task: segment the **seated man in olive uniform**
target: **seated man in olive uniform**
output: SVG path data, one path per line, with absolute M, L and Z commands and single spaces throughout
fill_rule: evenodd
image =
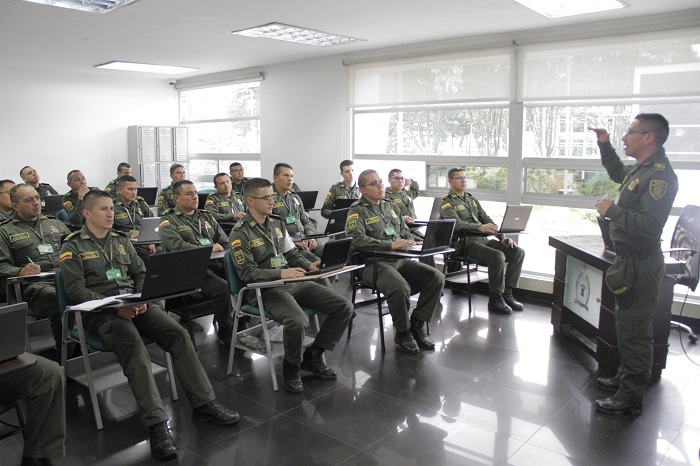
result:
M 99 312 L 84 316 L 85 325 L 89 331 L 99 336 L 108 348 L 115 353 L 138 405 L 144 423 L 149 427 L 152 455 L 160 460 L 176 455 L 176 447 L 168 426 L 168 417 L 153 376 L 150 358 L 141 338 L 147 336 L 172 355 L 175 369 L 187 397 L 194 409 L 192 418 L 196 422 L 210 422 L 220 425 L 229 425 L 237 422 L 240 416 L 216 400 L 211 384 L 200 362 L 188 333 L 158 305 L 151 303 L 120 308 L 117 313 Z M 146 272 L 144 264 L 137 255 L 126 234 L 112 230 L 114 213 L 112 197 L 104 191 L 94 191 L 85 196 L 83 206 L 86 225 L 66 238 L 60 253 L 60 265 L 67 293 L 71 300 L 78 303 L 142 290 Z
M 333 350 L 345 330 L 353 312 L 352 302 L 332 289 L 312 281 L 289 283 L 286 287 L 263 289 L 262 294 L 265 307 L 284 326 L 283 341 L 285 352 L 283 367 L 285 388 L 292 393 L 303 392 L 300 370 L 309 371 L 321 379 L 336 380 L 337 374 L 323 362 L 322 355 L 325 350 Z M 312 263 L 299 254 L 287 232 L 285 221 L 272 214 L 274 198 L 270 181 L 254 177 L 246 183 L 245 194 L 248 211 L 245 217 L 235 225 L 230 235 L 234 266 L 242 281 L 246 283 L 262 282 L 288 278 L 303 277 L 306 270 L 318 270 L 319 262 Z M 312 345 L 304 351 L 303 343 L 305 333 L 309 326 L 309 319 L 299 306 L 307 306 L 327 315 Z M 255 295 L 249 293 L 247 297 L 249 304 L 257 305 Z
M 204 209 L 211 213 L 217 222 L 236 222 L 245 215 L 245 209 L 243 196 L 232 190 L 232 184 L 230 176 L 225 173 L 220 173 L 214 176 L 214 184 L 217 192 L 208 195 Z
M 32 366 L 0 375 L 0 403 L 8 404 L 20 400 L 25 400 L 27 406 L 25 423 L 23 431 L 24 443 L 21 466 L 53 466 L 53 458 L 63 457 L 65 453 L 66 426 L 65 417 L 65 378 L 63 369 L 56 363 L 40 356 L 35 356 L 37 363 Z
M 85 177 L 80 170 L 71 170 L 67 176 L 67 184 L 71 189 L 64 195 L 62 200 L 64 208 L 70 217 L 71 223 L 75 225 L 82 225 L 84 221 L 82 213 L 82 200 L 85 194 L 93 190 L 100 190 L 95 187 L 88 187 Z
M 444 287 L 445 279 L 444 275 L 436 269 L 425 264 L 408 259 L 396 259 L 378 258 L 377 263 L 378 269 L 376 287 L 385 294 L 396 332 L 394 340 L 400 350 L 413 354 L 418 353 L 420 349 L 431 350 L 435 348 L 435 344 L 426 336 L 425 323 L 431 320 L 438 304 Z M 352 205 L 348 214 L 345 229 L 345 233 L 352 238 L 352 250 L 356 252 L 383 250 L 391 250 L 416 244 L 417 239 L 411 234 L 396 205 L 384 199 L 385 191 L 378 173 L 373 170 L 364 170 L 359 177 L 359 187 L 362 197 Z M 374 272 L 374 259 L 366 261 L 361 273 L 364 282 L 373 283 Z M 417 305 L 409 320 L 410 295 L 412 290 L 418 290 L 420 294 Z
M 485 263 L 488 268 L 490 296 L 488 303 L 488 312 L 500 314 L 510 314 L 514 311 L 522 311 L 524 306 L 515 299 L 511 291 L 518 285 L 525 253 L 512 239 L 498 234 L 498 227 L 482 208 L 478 200 L 466 191 L 467 177 L 464 168 L 451 168 L 448 173 L 449 193 L 444 196 L 441 208 L 441 218 L 456 220 L 455 231 L 463 230 L 469 232 L 483 233 L 484 235 L 468 236 L 465 242 L 453 242 L 452 246 L 456 249 L 455 255 L 462 255 L 465 243 L 467 255 Z M 499 239 L 488 239 L 486 235 L 497 235 Z
M 117 177 L 109 182 L 107 186 L 105 187 L 105 191 L 109 193 L 116 198 L 118 194 L 118 182 L 121 176 L 128 175 L 132 175 L 132 170 L 131 165 L 125 162 L 121 162 L 118 166 L 117 173 Z
M 288 232 L 301 254 L 308 260 L 313 262 L 318 261 L 322 254 L 322 245 L 319 245 L 315 239 L 301 240 L 303 236 L 316 234 L 317 230 L 305 210 L 301 199 L 292 188 L 294 176 L 292 166 L 284 163 L 275 164 L 273 175 L 274 179 L 273 192 L 275 199 L 272 212 L 284 221 Z
M 138 238 L 141 225 L 142 218 L 153 217 L 153 214 L 145 200 L 138 195 L 137 181 L 133 176 L 126 174 L 118 178 L 116 194 L 114 201 L 114 229 L 128 234 L 130 238 Z M 137 252 L 143 261 L 147 261 L 150 254 L 156 254 L 156 246 L 152 244 L 136 247 Z
M 25 184 L 18 184 L 9 191 L 15 215 L 0 226 L 0 277 L 3 281 L 8 278 L 35 274 L 56 269 L 59 264 L 59 254 L 62 238 L 71 232 L 61 220 L 41 215 L 40 197 L 35 189 Z M 44 316 L 49 319 L 57 350 L 60 354 L 62 338 L 62 325 L 54 283 L 52 277 L 44 280 L 38 280 L 25 283 L 21 286 L 22 292 L 22 299 Z
M 15 185 L 14 181 L 7 179 L 3 180 L 0 180 L 0 223 L 10 218 L 14 211 L 12 207 L 12 202 L 10 196 L 10 191 Z
M 244 176 L 244 169 L 241 163 L 237 162 L 234 162 L 229 165 L 230 174 L 232 181 L 232 190 L 238 194 L 243 195 L 244 188 L 248 178 Z
M 177 182 L 186 179 L 186 174 L 184 166 L 180 164 L 173 164 L 170 168 L 171 183 L 167 188 L 162 189 L 158 198 L 157 211 L 159 216 L 161 215 L 167 210 L 175 208 L 176 204 L 173 195 L 173 185 Z
M 325 218 L 329 219 L 333 210 L 337 199 L 357 199 L 361 196 L 357 185 L 354 180 L 354 165 L 352 160 L 343 160 L 340 165 L 340 173 L 344 180 L 331 186 L 324 201 L 321 211 L 321 215 Z
M 213 251 L 218 252 L 230 249 L 228 239 L 221 227 L 207 210 L 198 210 L 198 196 L 196 188 L 190 180 L 180 180 L 173 185 L 173 194 L 176 205 L 175 209 L 167 210 L 162 214 L 159 234 L 165 249 L 175 251 L 213 245 Z M 223 260 L 211 261 L 202 292 L 214 301 L 214 314 L 218 327 L 218 338 L 221 345 L 229 346 L 231 342 L 233 322 L 230 309 L 229 289 L 224 277 Z
M 49 195 L 58 195 L 58 192 L 50 185 L 46 183 L 40 183 L 40 178 L 38 172 L 33 168 L 29 166 L 25 166 L 20 171 L 20 176 L 24 183 L 34 188 L 41 198 L 42 214 L 45 210 L 45 197 Z

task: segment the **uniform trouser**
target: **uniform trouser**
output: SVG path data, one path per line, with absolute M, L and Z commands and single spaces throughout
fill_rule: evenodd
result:
M 115 353 L 137 402 L 143 420 L 146 426 L 152 426 L 168 419 L 151 370 L 150 358 L 141 338 L 143 336 L 153 340 L 158 346 L 172 355 L 175 370 L 191 405 L 196 408 L 214 400 L 215 396 L 209 380 L 198 358 L 188 333 L 177 323 L 158 305 L 150 304 L 146 313 L 140 315 L 130 321 L 113 314 L 102 313 L 88 317 L 86 321 L 88 330 L 99 336 L 108 348 Z
M 353 305 L 349 300 L 332 289 L 315 282 L 300 282 L 289 284 L 283 288 L 273 288 L 262 291 L 263 306 L 279 322 L 284 325 L 283 340 L 286 362 L 293 364 L 299 364 L 303 359 L 303 346 L 304 336 L 309 326 L 309 319 L 302 310 L 301 306 L 307 307 L 326 315 L 325 320 L 316 336 L 314 344 L 325 350 L 333 350 L 346 328 L 353 312 Z M 254 293 L 248 293 L 248 302 L 257 306 L 257 302 Z
M 214 315 L 219 329 L 226 328 L 232 328 L 233 323 L 230 308 L 229 290 L 226 281 L 217 274 L 215 270 L 209 269 L 207 272 L 204 285 L 202 288 L 203 293 L 212 299 L 214 308 Z
M 57 297 L 54 284 L 51 282 L 36 282 L 23 287 L 22 291 L 23 297 L 29 305 L 35 308 L 38 313 L 49 320 L 52 333 L 57 349 L 60 353 L 62 338 L 62 326 Z
M 516 288 L 520 277 L 525 253 L 523 249 L 519 247 L 507 247 L 501 241 L 484 238 L 469 238 L 466 246 L 467 250 L 467 255 L 484 263 L 488 267 L 489 282 L 489 286 L 491 294 L 503 294 L 506 288 Z
M 66 424 L 65 419 L 65 379 L 63 370 L 58 364 L 36 355 L 37 365 L 0 377 L 0 401 L 8 403 L 25 398 L 27 405 L 26 422 L 24 432 L 24 456 L 38 458 L 54 458 L 64 456 L 65 451 Z
M 639 403 L 643 400 L 645 389 L 650 380 L 653 360 L 653 337 L 652 320 L 658 297 L 659 287 L 665 270 L 663 255 L 660 250 L 652 252 L 644 259 L 634 261 L 635 269 L 633 288 L 627 295 L 616 298 L 615 323 L 621 362 L 616 375 L 620 382 L 620 387 L 615 394 L 625 401 L 632 403 Z
M 407 331 L 410 326 L 409 312 L 410 304 L 410 295 L 414 292 L 420 292 L 418 303 L 411 316 L 426 323 L 431 320 L 441 296 L 445 281 L 444 275 L 436 269 L 425 264 L 408 259 L 390 260 L 378 259 L 377 264 L 378 269 L 376 286 L 379 291 L 385 294 L 394 325 L 397 331 Z M 366 262 L 365 267 L 362 271 L 362 280 L 368 283 L 373 283 L 374 271 L 374 260 L 370 259 Z

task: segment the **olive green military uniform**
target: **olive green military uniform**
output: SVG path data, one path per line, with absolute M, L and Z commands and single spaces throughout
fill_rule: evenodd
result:
M 0 277 L 5 287 L 4 281 L 8 278 L 19 276 L 21 269 L 28 265 L 30 260 L 41 267 L 41 271 L 50 271 L 58 268 L 59 262 L 59 252 L 61 248 L 61 239 L 71 232 L 64 223 L 54 218 L 42 216 L 35 222 L 27 222 L 15 215 L 0 226 Z M 49 319 L 57 350 L 60 349 L 62 338 L 61 321 L 53 278 L 28 282 L 22 285 L 22 299 L 44 316 Z
M 118 185 L 119 177 L 117 177 L 109 182 L 107 186 L 105 187 L 104 191 L 108 192 L 115 199 L 118 195 Z
M 157 208 L 158 215 L 161 216 L 167 210 L 174 209 L 176 206 L 173 193 L 173 182 L 167 187 L 162 189 L 158 197 Z
M 84 222 L 84 218 L 82 212 L 82 200 L 78 198 L 77 194 L 70 190 L 64 194 L 62 199 L 63 207 L 69 215 L 71 222 L 76 225 L 82 225 Z M 99 188 L 93 187 L 89 187 L 89 191 L 99 190 Z
M 516 288 L 519 280 L 526 251 L 519 247 L 508 247 L 499 240 L 489 239 L 484 236 L 468 236 L 465 241 L 458 242 L 453 240 L 452 246 L 456 249 L 455 256 L 461 256 L 466 246 L 466 255 L 484 263 L 488 267 L 489 285 L 491 294 L 503 294 L 506 289 Z M 495 222 L 486 213 L 477 199 L 468 193 L 460 197 L 451 189 L 448 194 L 444 195 L 440 213 L 441 218 L 456 220 L 455 231 L 478 232 L 481 225 Z
M 127 206 L 119 196 L 114 203 L 114 229 L 120 231 L 127 233 L 134 231 L 139 231 L 142 218 L 153 217 L 153 214 L 145 200 L 138 195 L 135 200 Z
M 236 222 L 239 220 L 234 215 L 241 213 L 245 213 L 245 202 L 243 196 L 237 193 L 232 191 L 230 197 L 227 197 L 218 193 L 209 194 L 206 201 L 204 209 L 211 213 L 217 222 Z
M 147 426 L 155 425 L 168 419 L 152 373 L 150 359 L 141 337 L 148 337 L 172 355 L 176 372 L 188 398 L 193 407 L 197 408 L 215 399 L 213 390 L 205 372 L 198 359 L 188 333 L 157 304 L 149 304 L 146 312 L 128 321 L 111 312 L 93 313 L 84 317 L 87 329 L 101 338 L 107 347 L 115 353 L 137 402 L 142 418 Z M 145 267 L 125 234 L 111 230 L 105 238 L 98 239 L 87 228 L 83 228 L 67 237 L 61 250 L 60 265 L 67 294 L 71 300 L 78 303 L 120 294 L 121 289 L 141 291 L 145 277 Z M 187 273 L 184 269 L 172 273 Z M 115 277 L 114 271 L 120 271 Z
M 678 180 L 662 147 L 643 163 L 625 167 L 609 142 L 599 144 L 603 164 L 612 180 L 620 184 L 618 200 L 607 210 L 606 215 L 610 220 L 610 238 L 615 244 L 618 255 L 626 256 L 634 262 L 634 277 L 632 289 L 628 294 L 616 296 L 616 309 L 615 316 L 617 337 L 621 359 L 621 363 L 616 376 L 620 382 L 620 387 L 616 393 L 623 401 L 634 404 L 641 403 L 645 389 L 651 378 L 653 347 L 652 317 L 658 298 L 658 291 L 665 269 L 660 243 L 662 232 L 672 207 L 678 188 Z
M 385 199 L 390 202 L 396 205 L 399 209 L 401 216 L 409 216 L 414 219 L 416 219 L 415 207 L 413 201 L 419 194 L 419 185 L 416 181 L 412 181 L 410 188 L 407 190 L 403 189 L 397 193 L 388 188 L 385 192 Z M 434 256 L 431 256 L 419 259 L 419 261 L 435 268 L 435 261 Z M 416 231 L 420 227 L 409 226 L 410 232 L 416 236 L 421 237 Z
M 243 193 L 245 185 L 249 179 L 250 178 L 244 177 L 241 182 L 240 184 L 236 184 L 236 182 L 232 180 L 232 190 L 237 193 L 241 195 L 243 195 Z
M 196 210 L 191 218 L 184 214 L 179 208 L 166 211 L 162 214 L 159 234 L 165 249 L 175 251 L 194 248 L 217 243 L 225 249 L 230 249 L 230 245 L 224 232 L 211 213 L 204 210 Z M 229 332 L 232 328 L 232 319 L 230 311 L 230 303 L 228 287 L 224 277 L 223 260 L 211 261 L 202 292 L 213 300 L 214 304 L 215 318 L 219 327 L 219 331 Z
M 293 191 L 288 192 L 284 196 L 279 194 L 273 185 L 275 201 L 272 212 L 284 221 L 288 233 L 293 241 L 299 241 L 306 235 L 312 235 L 317 233 L 316 227 L 312 222 L 305 210 L 301 198 Z M 308 260 L 312 262 L 318 261 L 322 255 L 323 245 L 317 243 L 317 247 L 313 250 L 305 250 L 298 247 L 298 251 Z
M 40 197 L 42 213 L 44 213 L 45 209 L 45 197 L 49 195 L 58 195 L 58 192 L 50 185 L 46 183 L 39 183 L 38 187 L 35 189 Z
M 56 363 L 40 356 L 35 356 L 37 363 L 31 367 L 4 375 L 0 375 L 0 403 L 11 403 L 18 400 L 26 400 L 26 419 L 23 433 L 24 437 L 24 443 L 23 456 L 31 458 L 57 458 L 65 455 L 66 424 L 65 419 L 65 381 L 64 370 Z
M 6 220 L 10 219 L 12 216 L 14 211 L 13 211 L 8 214 L 0 210 L 0 223 L 4 222 Z
M 315 282 L 306 281 L 293 283 L 281 288 L 262 289 L 264 308 L 273 315 L 276 320 L 284 325 L 283 342 L 285 350 L 285 360 L 291 364 L 300 364 L 303 359 L 303 345 L 304 335 L 309 326 L 309 321 L 300 306 L 312 308 L 327 316 L 315 338 L 315 345 L 326 350 L 333 350 L 345 330 L 353 312 L 353 306 L 349 300 L 332 289 Z M 298 252 L 286 230 L 285 222 L 275 215 L 268 216 L 264 224 L 259 224 L 249 213 L 236 224 L 231 232 L 230 237 L 234 265 L 239 276 L 243 282 L 248 283 L 280 280 L 283 268 L 298 267 L 308 270 L 311 263 Z M 258 306 L 254 293 L 249 293 L 247 297 L 249 303 Z
M 337 199 L 358 199 L 360 196 L 359 188 L 356 182 L 351 188 L 347 188 L 344 180 L 331 186 L 324 201 L 321 211 L 321 215 L 325 218 L 330 218 L 332 212 Z
M 431 320 L 441 296 L 445 281 L 444 275 L 434 268 L 422 263 L 408 259 L 396 259 L 378 258 L 377 263 L 377 288 L 386 295 L 389 308 L 396 331 L 409 331 L 409 318 L 410 296 L 412 292 L 420 292 L 418 303 L 411 316 L 420 321 L 427 322 Z M 373 205 L 363 196 L 353 204 L 349 211 L 345 228 L 345 233 L 352 238 L 352 251 L 361 253 L 378 250 L 391 251 L 391 243 L 403 239 L 415 240 L 400 214 L 399 209 L 391 202 L 382 199 L 378 205 Z M 363 281 L 373 284 L 374 270 L 374 259 L 368 256 L 361 276 Z

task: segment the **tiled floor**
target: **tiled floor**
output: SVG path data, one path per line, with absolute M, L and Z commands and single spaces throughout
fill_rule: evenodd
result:
M 596 362 L 572 343 L 552 334 L 547 303 L 527 303 L 526 311 L 512 316 L 488 316 L 485 297 L 474 297 L 475 314 L 468 317 L 466 297 L 447 290 L 430 329 L 438 349 L 411 357 L 394 351 L 393 330 L 387 325 L 387 351 L 383 355 L 378 346 L 377 317 L 361 314 L 356 318 L 352 340 L 342 340 L 333 353 L 327 353 L 327 362 L 339 372 L 337 383 L 306 377 L 304 394 L 292 396 L 283 390 L 273 392 L 266 360 L 243 353 L 237 355 L 233 377 L 225 376 L 227 352 L 218 346 L 206 319 L 198 320 L 199 355 L 221 401 L 241 412 L 241 422 L 232 428 L 192 423 L 191 408 L 184 396 L 178 401 L 164 400 L 172 414 L 171 426 L 180 451 L 177 459 L 167 464 L 204 465 L 470 465 L 665 465 L 700 464 L 700 368 L 685 358 L 676 331 L 672 331 L 668 364 L 661 380 L 649 387 L 643 415 L 636 417 L 597 414 L 592 403 L 604 395 L 595 386 Z M 164 464 L 151 458 L 145 429 L 136 413 L 135 403 L 127 386 L 113 390 L 99 398 L 106 428 L 95 430 L 86 390 L 70 382 L 67 402 L 68 424 L 67 456 L 58 465 L 127 465 Z M 21 445 L 17 437 L 0 441 L 0 465 L 19 465 Z M 700 363 L 700 347 L 687 348 L 694 360 Z M 160 375 L 161 393 L 169 397 L 167 381 Z M 276 363 L 277 375 L 281 382 L 281 362 Z

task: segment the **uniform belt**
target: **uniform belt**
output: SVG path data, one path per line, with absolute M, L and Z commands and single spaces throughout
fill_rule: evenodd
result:
M 631 257 L 635 259 L 645 259 L 651 250 L 647 248 L 619 243 L 615 242 L 614 245 L 616 254 L 618 255 Z

